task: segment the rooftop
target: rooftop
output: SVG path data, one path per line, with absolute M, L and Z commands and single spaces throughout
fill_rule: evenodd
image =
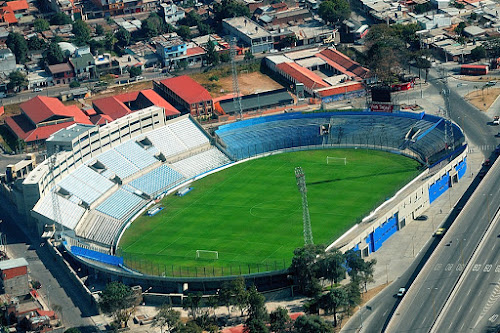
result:
M 202 86 L 198 82 L 194 81 L 191 77 L 184 75 L 180 76 L 171 78 L 160 81 L 160 83 L 172 91 L 181 98 L 185 101 L 190 104 L 197 103 L 203 101 L 212 100 L 212 97 L 208 91 Z
M 72 140 L 76 138 L 83 133 L 89 130 L 90 129 L 97 127 L 93 125 L 79 124 L 73 124 L 66 128 L 60 130 L 51 135 L 47 140 L 48 141 L 67 142 L 72 142 Z
M 15 258 L 17 259 L 12 259 L 1 261 L 0 262 L 0 270 L 5 270 L 19 267 L 23 267 L 28 266 L 28 263 L 25 258 Z
M 322 80 L 323 79 L 313 72 L 308 69 L 301 66 L 293 62 L 283 63 L 277 65 L 276 67 L 296 80 L 296 81 L 304 84 L 304 86 L 312 90 L 330 86 Z
M 259 25 L 253 21 L 246 17 L 242 16 L 243 17 L 227 18 L 222 21 L 231 26 L 237 30 L 241 33 L 251 38 L 259 38 L 272 36 L 269 32 Z
M 56 73 L 71 72 L 73 71 L 69 63 L 65 62 L 66 63 L 57 64 L 48 66 L 49 71 L 53 74 Z

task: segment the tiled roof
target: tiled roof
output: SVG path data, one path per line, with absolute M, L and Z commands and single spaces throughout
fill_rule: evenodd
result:
M 351 76 L 357 76 L 361 78 L 365 78 L 369 76 L 370 72 L 369 70 L 363 67 L 358 63 L 354 61 L 340 52 L 334 49 L 328 48 L 315 55 L 326 61 L 331 65 L 336 69 L 344 74 Z M 332 62 L 336 64 L 332 65 Z
M 148 90 L 143 90 L 139 93 L 149 100 L 153 104 L 157 106 L 162 107 L 165 109 L 165 114 L 168 116 L 180 115 L 180 112 L 164 99 L 153 90 L 151 89 L 146 89 Z
M 172 91 L 182 99 L 189 104 L 198 103 L 203 101 L 212 100 L 210 93 L 203 87 L 189 76 L 184 75 L 180 76 L 171 78 L 160 81 L 160 83 Z
M 17 18 L 16 18 L 14 13 L 12 9 L 11 8 L 7 6 L 8 7 L 4 7 L 0 8 L 0 18 L 4 19 L 2 20 L 10 24 L 13 24 L 18 22 Z
M 90 118 L 91 122 L 96 125 L 104 125 L 109 122 L 112 122 L 113 120 L 111 117 L 105 114 L 95 114 L 97 115 L 92 115 Z
M 119 95 L 117 96 L 107 97 L 99 99 L 93 101 L 93 107 L 100 112 L 107 115 L 113 119 L 117 119 L 131 113 L 131 111 L 122 101 L 117 98 Z
M 363 90 L 364 88 L 363 84 L 359 82 L 350 82 L 350 83 L 342 85 L 343 86 L 338 86 L 326 88 L 317 91 L 317 93 L 322 97 L 323 97 L 342 94 L 348 93 L 354 91 Z
M 42 126 L 37 128 L 27 119 L 26 115 L 23 114 L 5 118 L 5 121 L 9 128 L 15 133 L 17 137 L 23 140 L 28 143 L 33 141 L 40 140 L 44 140 L 54 133 L 58 131 L 75 123 L 74 121 L 67 122 L 46 126 Z
M 8 7 L 9 7 L 14 11 L 26 10 L 30 7 L 29 6 L 26 0 L 17 0 L 13 1 L 9 1 L 4 5 Z
M 297 81 L 304 84 L 304 86 L 310 89 L 315 89 L 327 87 L 329 86 L 323 79 L 313 72 L 308 69 L 301 66 L 295 63 L 292 62 L 288 63 L 282 63 L 275 66 L 280 70 L 289 75 Z
M 39 95 L 25 102 L 20 105 L 21 110 L 36 124 L 43 122 L 54 116 L 69 117 L 73 117 L 77 122 L 90 124 L 90 122 L 83 112 L 77 107 L 73 105 L 68 107 L 63 104 L 59 99 L 50 97 L 42 96 Z
M 186 52 L 187 56 L 201 55 L 206 53 L 206 52 L 203 48 L 199 47 L 194 47 L 192 48 L 188 48 Z
M 55 73 L 72 72 L 73 70 L 70 64 L 66 62 L 65 63 L 57 64 L 48 66 L 49 71 L 53 74 Z

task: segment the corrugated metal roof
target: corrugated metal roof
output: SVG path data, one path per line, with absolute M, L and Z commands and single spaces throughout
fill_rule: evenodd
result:
M 25 258 L 14 258 L 16 259 L 12 259 L 1 261 L 0 262 L 0 270 L 5 270 L 19 267 L 23 267 L 28 266 L 28 263 Z

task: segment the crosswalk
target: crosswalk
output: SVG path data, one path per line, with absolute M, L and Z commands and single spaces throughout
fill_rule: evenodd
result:
M 494 273 L 500 273 L 500 264 L 482 263 L 476 263 L 471 266 L 470 270 L 473 272 Z M 461 263 L 451 263 L 445 264 L 439 263 L 434 266 L 433 271 L 443 271 L 449 272 L 454 271 L 461 272 L 464 268 L 465 265 Z

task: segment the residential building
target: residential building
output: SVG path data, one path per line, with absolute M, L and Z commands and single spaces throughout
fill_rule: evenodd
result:
M 236 38 L 245 45 L 249 47 L 252 53 L 260 53 L 270 51 L 273 47 L 273 39 L 271 34 L 261 26 L 253 21 L 246 17 L 237 17 L 233 18 L 228 18 L 223 20 L 222 24 L 225 31 L 232 37 Z
M 198 83 L 188 76 L 184 75 L 163 80 L 158 82 L 156 81 L 153 82 L 154 89 L 165 99 L 173 105 L 179 110 L 184 113 L 189 113 L 194 116 L 211 116 L 213 111 L 213 101 L 212 97 L 208 91 Z
M 93 56 L 89 53 L 85 53 L 78 56 L 69 59 L 70 64 L 73 68 L 76 78 L 83 80 L 89 79 L 93 76 L 93 72 L 95 67 L 95 61 Z
M 161 67 L 159 58 L 156 52 L 155 48 L 148 43 L 144 42 L 138 42 L 130 46 L 125 49 L 125 52 L 133 56 L 141 62 L 145 68 L 154 67 Z
M 124 55 L 120 57 L 115 57 L 114 60 L 118 65 L 120 75 L 122 75 L 129 72 L 130 68 L 134 67 L 138 67 L 142 69 L 143 71 L 144 67 L 140 60 L 136 59 L 133 55 L 127 54 Z
M 119 1 L 113 0 L 92 0 L 92 2 L 99 10 L 92 13 L 92 17 L 111 17 L 119 15 L 128 14 L 138 13 L 143 12 L 155 12 L 157 9 L 159 1 L 157 0 L 123 0 Z
M 69 126 L 74 123 L 87 124 L 91 124 L 89 119 L 76 105 L 66 106 L 58 99 L 39 95 L 25 102 L 20 105 L 21 114 L 5 118 L 5 122 L 10 131 L 19 139 L 25 141 L 27 145 L 42 144 L 52 134 L 61 129 Z
M 54 85 L 55 84 L 65 84 L 69 83 L 75 79 L 75 75 L 73 69 L 69 63 L 65 62 L 60 64 L 50 65 L 47 67 L 48 71 L 53 78 Z
M 23 258 L 17 258 L 8 260 L 0 261 L 0 277 L 3 287 L 3 292 L 12 296 L 17 297 L 24 296 L 29 294 L 28 267 L 28 262 Z
M 30 89 L 46 87 L 53 85 L 53 77 L 44 70 L 43 69 L 39 69 L 37 70 L 28 72 L 27 76 L 28 84 L 27 88 Z
M 164 38 L 160 40 L 155 40 L 156 52 L 162 61 L 163 65 L 172 67 L 176 65 L 178 58 L 187 54 L 187 43 L 180 38 L 181 37 L 173 36 L 170 38 Z
M 181 8 L 176 5 L 172 2 L 168 2 L 166 3 L 161 3 L 160 6 L 162 7 L 164 15 L 164 19 L 166 23 L 170 24 L 174 24 L 181 19 L 185 17 L 185 11 Z
M 4 1 L 0 2 L 0 23 L 4 23 L 8 25 L 17 24 L 24 14 L 28 12 L 29 6 L 26 0 L 15 0 L 13 1 Z
M 14 55 L 10 49 L 6 48 L 7 49 L 0 49 L 0 74 L 7 76 L 12 72 L 16 70 L 16 59 Z

